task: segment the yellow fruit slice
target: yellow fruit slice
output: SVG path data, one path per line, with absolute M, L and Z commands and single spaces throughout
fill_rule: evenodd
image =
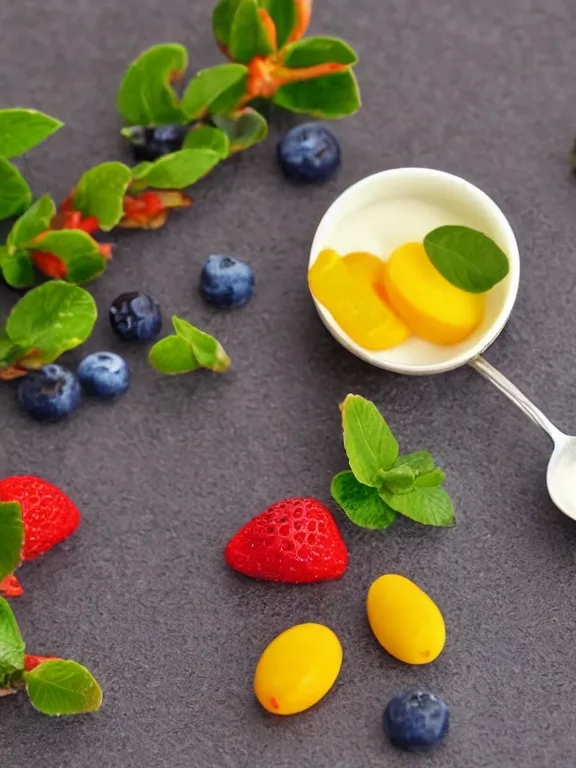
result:
M 365 257 L 371 254 L 363 254 L 361 260 L 358 254 L 351 254 L 355 258 L 349 260 L 350 268 L 345 260 L 349 257 L 341 258 L 335 250 L 327 249 L 319 254 L 308 275 L 310 290 L 319 303 L 331 313 L 337 323 L 348 336 L 360 346 L 368 350 L 382 350 L 396 346 L 406 340 L 411 333 L 407 327 L 385 302 L 376 290 L 373 280 L 375 265 L 382 269 L 382 261 L 377 265 L 372 261 L 369 266 Z
M 380 273 L 379 284 L 383 286 L 391 306 L 416 335 L 430 342 L 441 345 L 449 345 L 459 343 L 468 337 L 478 326 L 482 320 L 484 309 L 484 299 L 482 295 L 468 293 L 454 286 L 440 274 L 428 257 L 423 244 L 414 242 L 402 246 L 395 251 Z

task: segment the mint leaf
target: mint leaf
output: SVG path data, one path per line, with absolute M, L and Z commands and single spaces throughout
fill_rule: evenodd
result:
M 228 157 L 230 149 L 230 142 L 227 134 L 219 128 L 205 125 L 194 129 L 189 132 L 185 140 L 183 147 L 185 149 L 208 149 L 217 153 L 222 160 Z
M 217 66 L 199 71 L 186 88 L 182 101 L 182 107 L 190 120 L 196 120 L 202 118 L 212 111 L 212 105 L 231 89 L 241 84 L 241 96 L 245 91 L 245 86 L 248 75 L 248 68 L 242 64 L 230 63 Z
M 264 140 L 268 134 L 268 125 L 266 119 L 260 114 L 253 109 L 248 107 L 238 111 L 234 116 L 224 117 L 214 116 L 212 119 L 214 123 L 227 134 L 230 145 L 230 153 L 233 153 L 244 150 Z
M 399 456 L 395 464 L 396 468 L 406 464 L 413 469 L 417 476 L 432 471 L 435 467 L 434 460 L 431 454 L 427 451 L 421 451 L 410 454 Z
M 181 75 L 187 69 L 188 55 L 185 47 L 175 43 L 154 45 L 138 57 L 130 66 L 122 81 L 117 98 L 118 110 L 127 123 L 134 125 L 151 126 L 156 125 L 187 122 L 186 114 L 179 104 L 178 98 L 170 84 L 176 75 Z
M 436 468 L 417 477 L 415 481 L 415 487 L 435 487 L 441 485 L 444 481 L 446 476 L 442 469 Z
M 189 344 L 181 337 L 172 335 L 165 338 L 154 344 L 149 353 L 149 363 L 153 368 L 162 373 L 172 375 L 188 373 L 198 369 L 200 365 L 193 352 Z
M 277 46 L 279 50 L 285 45 L 296 25 L 297 19 L 296 5 L 294 0 L 260 0 L 260 6 L 267 10 L 276 27 L 277 39 Z
M 56 208 L 52 199 L 48 194 L 40 198 L 16 221 L 9 234 L 7 243 L 10 248 L 17 248 L 22 246 L 29 242 L 48 229 L 56 212 Z
M 347 70 L 304 81 L 290 83 L 279 88 L 273 97 L 273 102 L 279 106 L 297 113 L 307 113 L 318 118 L 333 119 L 344 117 L 354 113 L 359 109 L 361 104 L 357 81 L 353 73 Z
M 26 210 L 32 201 L 32 193 L 28 184 L 22 176 L 17 168 L 4 157 L 0 155 L 0 220 L 8 218 L 19 214 Z
M 205 149 L 185 149 L 161 157 L 153 163 L 142 163 L 133 169 L 133 178 L 138 182 L 137 187 L 139 191 L 147 187 L 162 189 L 180 189 L 190 186 L 209 173 L 220 162 L 220 157 L 216 151 Z
M 24 669 L 25 645 L 23 641 L 14 615 L 6 599 L 0 597 L 0 680 L 3 686 L 6 682 L 14 673 L 19 672 Z
M 0 155 L 9 158 L 21 155 L 40 143 L 64 125 L 57 120 L 41 112 L 31 109 L 11 108 L 0 110 Z
M 417 487 L 411 493 L 403 494 L 394 494 L 381 488 L 380 494 L 384 501 L 393 509 L 400 514 L 416 522 L 426 525 L 447 527 L 454 523 L 454 513 L 452 503 L 446 491 L 437 487 Z
M 25 246 L 33 250 L 52 253 L 57 256 L 66 268 L 66 280 L 75 283 L 81 283 L 86 282 L 100 275 L 105 270 L 106 260 L 100 251 L 98 243 L 86 232 L 70 229 L 72 230 L 50 230 Z
M 389 470 L 379 472 L 381 484 L 388 490 L 399 494 L 411 492 L 415 485 L 416 474 L 413 468 L 408 463 L 400 466 L 396 466 Z
M 89 293 L 80 287 L 60 281 L 50 281 L 31 290 L 19 300 L 12 310 L 6 324 L 6 332 L 13 345 L 26 349 L 35 349 L 41 352 L 42 363 L 50 363 L 59 357 L 63 352 L 73 349 L 82 343 L 90 336 L 96 320 L 97 312 L 95 302 Z
M 327 37 L 310 37 L 291 43 L 286 47 L 282 57 L 283 66 L 290 68 L 302 68 L 332 62 L 344 65 L 355 65 L 358 59 L 356 52 L 342 39 Z
M 106 162 L 94 167 L 83 174 L 74 193 L 74 208 L 82 213 L 86 217 L 92 216 L 97 218 L 102 230 L 108 231 L 115 227 L 123 216 L 123 198 L 132 179 L 131 169 L 119 162 Z
M 365 485 L 377 487 L 381 485 L 380 475 L 382 470 L 390 469 L 394 464 L 398 456 L 398 444 L 387 424 L 373 403 L 360 396 L 349 394 L 341 406 L 344 437 L 344 444 L 351 470 L 358 481 Z
M 376 530 L 380 530 L 386 528 L 393 523 L 396 518 L 396 514 L 379 495 L 377 490 L 362 484 L 357 481 L 352 472 L 348 471 L 339 474 L 334 477 L 331 484 L 331 493 L 334 499 L 353 523 L 361 527 Z
M 212 18 L 213 30 L 217 41 L 223 46 L 227 48 L 230 42 L 230 37 L 233 23 L 236 12 L 241 0 L 219 0 L 213 11 Z
M 22 518 L 21 505 L 17 502 L 0 502 L 0 582 L 17 568 L 20 562 L 20 557 L 24 541 L 24 528 Z
M 263 23 L 258 11 L 258 5 L 256 0 L 240 0 L 233 19 L 228 45 L 230 54 L 235 61 L 246 64 L 250 63 L 255 56 L 267 56 L 273 53 L 274 49 L 268 37 Z
M 433 265 L 453 285 L 469 293 L 482 293 L 489 290 L 506 277 L 509 271 L 509 264 L 507 256 L 495 242 L 480 231 L 463 226 L 442 226 L 428 233 L 424 239 L 425 250 Z
M 28 252 L 22 249 L 11 249 L 6 245 L 0 247 L 0 269 L 7 284 L 13 287 L 28 287 L 34 283 L 34 269 Z
M 74 661 L 64 660 L 49 660 L 41 663 L 31 671 L 24 674 L 28 696 L 33 706 L 43 714 L 56 716 L 63 715 L 73 715 L 97 711 L 102 703 L 102 691 L 96 680 L 87 669 Z

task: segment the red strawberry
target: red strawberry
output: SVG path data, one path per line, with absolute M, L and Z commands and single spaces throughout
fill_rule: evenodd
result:
M 292 498 L 276 503 L 248 523 L 230 540 L 225 550 L 225 558 L 228 565 L 247 576 L 268 581 L 291 583 L 308 583 L 340 578 L 346 570 L 348 559 L 346 546 L 328 509 L 314 498 Z
M 25 671 L 31 671 L 36 668 L 40 664 L 46 661 L 55 660 L 59 660 L 58 657 L 53 657 L 41 656 L 26 654 L 25 657 L 24 667 Z
M 0 501 L 6 502 L 15 501 L 20 502 L 25 535 L 23 548 L 21 554 L 21 562 L 34 559 L 43 554 L 73 533 L 80 523 L 80 514 L 77 508 L 64 493 L 55 486 L 35 476 L 13 476 L 0 481 Z M 0 593 L 17 594 L 18 583 L 14 576 L 8 576 L 0 585 Z

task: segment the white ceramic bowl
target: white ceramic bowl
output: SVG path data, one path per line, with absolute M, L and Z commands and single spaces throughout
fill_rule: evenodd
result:
M 386 260 L 397 247 L 411 241 L 421 241 L 428 232 L 439 226 L 453 224 L 465 225 L 480 230 L 493 239 L 507 254 L 510 265 L 509 275 L 487 294 L 485 316 L 479 328 L 464 342 L 451 346 L 435 345 L 414 337 L 395 348 L 376 352 L 363 349 L 345 334 L 329 312 L 314 299 L 320 317 L 334 337 L 346 348 L 357 356 L 378 367 L 399 373 L 417 375 L 440 373 L 462 366 L 483 352 L 498 336 L 507 322 L 515 302 L 519 285 L 520 265 L 518 246 L 510 224 L 495 202 L 478 188 L 461 178 L 445 172 L 420 168 L 400 168 L 377 173 L 360 181 L 349 188 L 332 204 L 321 221 L 312 244 L 309 267 L 324 248 L 332 248 L 342 255 L 354 251 L 368 251 Z

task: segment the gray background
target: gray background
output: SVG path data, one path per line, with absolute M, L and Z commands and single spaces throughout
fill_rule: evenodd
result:
M 115 405 L 90 402 L 69 422 L 44 428 L 18 414 L 12 385 L 3 385 L 0 401 L 2 474 L 35 472 L 65 489 L 84 513 L 81 529 L 67 544 L 18 572 L 27 593 L 12 603 L 31 651 L 69 656 L 89 665 L 106 691 L 99 715 L 54 722 L 35 713 L 23 696 L 1 700 L 0 739 L 4 764 L 35 767 L 355 768 L 425 764 L 445 768 L 573 766 L 576 748 L 575 525 L 552 506 L 544 488 L 549 439 L 470 370 L 415 380 L 373 370 L 347 353 L 330 338 L 315 315 L 305 284 L 309 245 L 320 216 L 341 190 L 372 171 L 404 165 L 428 165 L 461 174 L 493 195 L 509 217 L 520 241 L 523 271 L 519 300 L 509 326 L 487 357 L 527 390 L 567 431 L 576 429 L 574 306 L 576 279 L 576 188 L 566 163 L 574 133 L 576 5 L 570 0 L 318 0 L 312 31 L 344 36 L 359 50 L 364 109 L 335 127 L 344 149 L 341 175 L 322 188 L 294 188 L 282 180 L 274 163 L 274 141 L 296 119 L 276 115 L 270 141 L 227 163 L 194 190 L 197 207 L 172 218 L 164 232 L 120 234 L 109 271 L 91 287 L 102 313 L 95 333 L 82 351 L 109 349 L 124 352 L 134 373 L 131 392 Z M 114 91 L 129 61 L 152 42 L 178 40 L 190 46 L 192 69 L 221 61 L 210 35 L 210 3 L 186 0 L 19 0 L 0 9 L 1 106 L 33 106 L 63 119 L 67 127 L 20 163 L 38 195 L 48 191 L 61 200 L 86 168 L 102 160 L 129 158 L 119 139 Z M 337 405 L 350 390 L 376 400 L 406 450 L 429 448 L 446 470 L 459 519 L 454 530 L 438 531 L 401 523 L 381 535 L 352 528 L 329 501 L 329 478 L 345 467 Z M 314 495 L 332 506 L 350 550 L 350 568 L 341 582 L 298 588 L 250 582 L 225 569 L 221 550 L 238 527 L 269 504 L 290 495 Z M 346 658 L 337 685 L 321 705 L 293 719 L 276 719 L 261 712 L 250 691 L 254 667 L 267 642 L 289 625 L 312 620 L 332 625 L 343 642 Z M 165 378 L 148 368 L 145 349 L 118 344 L 107 325 L 106 306 L 121 290 L 148 289 L 160 299 L 166 317 L 177 312 L 219 336 L 234 361 L 231 374 Z M 390 570 L 412 577 L 436 599 L 445 616 L 449 638 L 442 657 L 426 668 L 404 667 L 381 651 L 368 629 L 363 605 L 370 581 Z M 453 729 L 443 750 L 425 759 L 395 752 L 381 735 L 381 714 L 388 696 L 414 683 L 432 686 L 452 705 Z M 203 305 L 196 288 L 200 266 L 212 251 L 249 259 L 257 274 L 257 294 L 247 309 L 218 314 Z M 1 313 L 8 312 L 15 294 L 0 291 Z

